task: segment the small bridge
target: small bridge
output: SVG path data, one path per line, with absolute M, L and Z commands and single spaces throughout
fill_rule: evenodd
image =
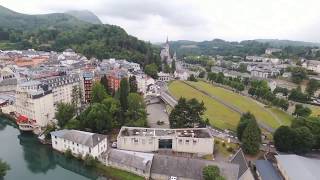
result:
M 160 94 L 160 96 L 159 96 L 161 99 L 162 100 L 167 104 L 171 106 L 171 107 L 175 107 L 176 104 L 177 106 L 177 100 L 175 99 L 169 94 L 165 91 L 161 91 Z

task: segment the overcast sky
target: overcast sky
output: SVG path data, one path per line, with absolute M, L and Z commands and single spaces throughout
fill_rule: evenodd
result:
M 153 42 L 163 42 L 168 35 L 170 40 L 211 40 L 215 38 L 238 41 L 248 39 L 266 38 L 300 40 L 307 41 L 320 42 L 320 0 L 0 0 L 1 5 L 18 12 L 30 14 L 39 14 L 57 12 L 63 12 L 69 10 L 81 10 L 86 9 L 93 12 L 105 23 L 118 25 L 122 27 L 130 34 L 136 36 L 140 39 Z

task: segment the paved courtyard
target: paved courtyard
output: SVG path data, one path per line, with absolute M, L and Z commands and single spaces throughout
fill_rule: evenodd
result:
M 148 125 L 152 128 L 169 128 L 169 120 L 168 115 L 166 111 L 166 108 L 164 103 L 160 101 L 160 103 L 156 103 L 147 105 L 148 121 Z M 157 123 L 158 121 L 161 121 L 165 123 L 161 125 L 159 125 Z

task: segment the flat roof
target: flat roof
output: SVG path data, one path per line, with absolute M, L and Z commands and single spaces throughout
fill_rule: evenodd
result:
M 150 128 L 129 127 L 124 126 L 123 126 L 120 131 L 118 137 L 127 137 L 125 136 L 142 137 L 150 136 L 155 137 L 167 136 L 178 137 L 183 137 L 202 138 L 210 138 L 214 137 L 211 134 L 209 129 L 205 128 L 192 128 L 174 129 L 170 129 Z
M 318 180 L 320 176 L 320 160 L 312 158 L 309 158 L 292 154 L 288 154 L 290 155 L 279 155 L 275 156 L 278 162 L 291 180 L 299 180 L 303 179 L 310 180 Z

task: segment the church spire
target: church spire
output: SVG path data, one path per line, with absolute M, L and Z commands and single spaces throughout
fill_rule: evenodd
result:
M 168 39 L 168 35 L 167 37 L 166 41 L 167 45 L 169 43 Z

